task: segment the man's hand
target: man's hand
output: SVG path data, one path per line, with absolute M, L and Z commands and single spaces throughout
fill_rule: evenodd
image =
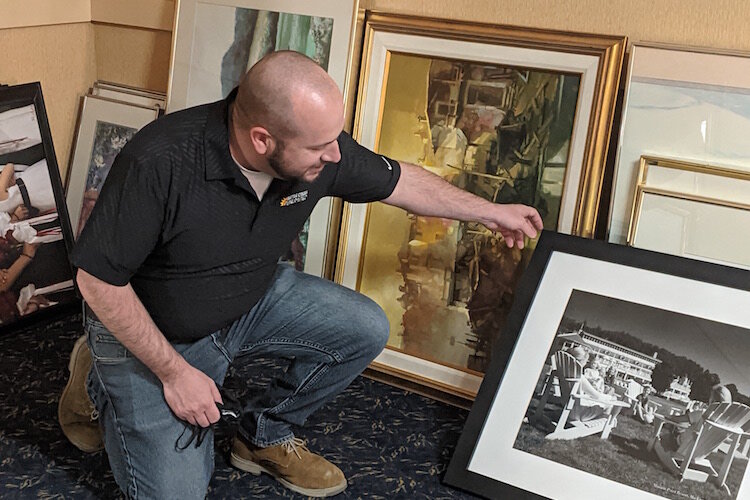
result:
M 201 371 L 185 363 L 178 372 L 163 380 L 162 381 L 165 400 L 175 415 L 188 423 L 202 427 L 207 427 L 219 420 L 220 416 L 216 403 L 222 403 L 222 398 L 213 380 Z
M 451 219 L 470 222 L 479 222 L 489 229 L 500 233 L 509 247 L 517 246 L 522 249 L 524 245 L 524 235 L 533 238 L 544 228 L 540 215 L 534 208 L 516 204 L 497 204 L 456 187 L 434 174 L 421 167 L 400 161 L 401 171 L 399 179 L 391 195 L 382 201 L 387 204 L 401 208 L 413 214 Z
M 524 235 L 534 239 L 543 228 L 543 222 L 537 210 L 529 206 L 517 204 L 493 204 L 489 213 L 482 218 L 481 222 L 489 229 L 500 233 L 503 237 L 508 247 L 516 246 L 521 250 L 524 246 Z

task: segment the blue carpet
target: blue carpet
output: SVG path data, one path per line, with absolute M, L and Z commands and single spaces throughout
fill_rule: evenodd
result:
M 467 416 L 466 411 L 359 376 L 343 393 L 312 416 L 298 435 L 308 440 L 308 448 L 324 455 L 343 469 L 349 481 L 349 488 L 336 498 L 431 499 L 475 498 L 442 485 L 441 480 Z M 122 498 L 112 476 L 105 452 L 84 454 L 70 444 L 59 429 L 56 416 L 58 398 L 68 378 L 67 364 L 73 344 L 81 334 L 80 314 L 68 314 L 0 336 L 0 497 L 4 499 L 27 498 L 106 498 Z M 222 422 L 216 432 L 216 467 L 208 495 L 208 499 L 275 498 L 304 498 L 287 490 L 267 476 L 256 477 L 232 468 L 227 460 L 234 429 Z M 247 391 L 260 390 L 277 367 L 272 361 L 262 361 L 252 367 L 231 371 L 225 385 L 238 397 Z

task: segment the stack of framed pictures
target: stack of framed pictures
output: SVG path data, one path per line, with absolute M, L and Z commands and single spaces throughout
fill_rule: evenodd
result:
M 747 260 L 732 257 L 745 252 L 726 240 L 745 233 L 725 216 L 737 223 L 747 224 L 746 198 L 740 193 L 747 190 L 746 172 L 750 172 L 750 74 L 750 54 L 685 47 L 641 43 L 632 45 L 609 222 L 609 242 L 628 243 L 661 251 L 737 265 L 747 265 Z M 653 193 L 653 182 L 658 182 L 658 189 L 672 193 L 669 200 Z M 716 222 L 712 234 L 731 234 L 715 240 L 703 231 Z M 654 223 L 665 224 L 661 235 L 654 231 Z M 647 178 L 641 176 L 647 169 L 650 173 Z
M 358 0 L 320 0 L 313 2 L 298 0 L 180 0 L 176 14 L 170 74 L 168 112 L 225 98 L 238 83 L 249 68 L 266 54 L 279 50 L 294 50 L 309 56 L 324 68 L 341 89 L 347 89 L 350 47 L 352 43 Z M 320 200 L 297 238 L 292 244 L 287 258 L 297 269 L 319 276 L 331 276 L 336 244 L 338 215 L 335 204 L 329 197 Z
M 367 13 L 353 137 L 364 146 L 392 158 L 417 164 L 466 190 L 497 203 L 522 203 L 536 207 L 542 215 L 546 229 L 592 237 L 598 211 L 606 155 L 625 43 L 624 37 L 557 32 L 395 15 Z M 530 258 L 535 243 L 531 241 L 523 251 L 511 249 L 480 225 L 416 216 L 381 203 L 345 206 L 335 280 L 372 298 L 384 309 L 392 325 L 389 343 L 372 367 L 393 381 L 394 377 L 409 387 L 465 399 L 473 399 L 488 365 L 492 346 L 503 329 L 520 274 Z
M 750 170 L 741 170 L 676 160 L 643 156 L 640 161 L 628 236 L 628 245 L 739 267 L 750 268 L 750 236 L 745 228 L 750 228 Z
M 77 131 L 72 150 L 66 185 L 66 199 L 72 227 L 76 238 L 86 223 L 114 159 L 130 138 L 141 128 L 161 115 L 165 107 L 165 95 L 157 92 L 106 82 L 97 81 L 94 85 L 90 93 L 83 97 L 79 114 Z
M 133 104 L 148 107 L 157 107 L 162 114 L 166 108 L 166 93 L 157 91 L 130 86 L 102 80 L 98 80 L 94 84 L 90 91 L 90 95 L 102 97 L 120 101 L 128 102 Z
M 0 87 L 0 326 L 4 328 L 9 325 L 38 316 L 57 307 L 76 302 L 76 297 L 68 254 L 72 238 L 59 171 L 50 133 L 41 87 L 38 82 L 26 84 Z

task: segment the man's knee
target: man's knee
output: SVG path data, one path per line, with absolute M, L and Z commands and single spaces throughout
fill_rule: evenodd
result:
M 356 324 L 360 334 L 367 340 L 367 347 L 374 353 L 373 357 L 377 355 L 385 346 L 389 337 L 390 326 L 388 318 L 382 308 L 372 300 L 362 295 L 362 301 L 356 312 L 357 318 Z
M 185 461 L 174 460 L 171 456 L 170 459 L 155 461 L 144 468 L 143 464 L 133 465 L 129 472 L 115 476 L 122 491 L 127 492 L 128 497 L 142 499 L 163 499 L 174 498 L 200 500 L 205 498 L 213 470 L 201 457 L 197 459 L 192 457 Z M 202 446 L 209 444 L 204 442 Z

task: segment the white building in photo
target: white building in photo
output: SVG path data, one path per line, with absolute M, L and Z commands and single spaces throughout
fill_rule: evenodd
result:
M 651 385 L 653 369 L 662 361 L 656 358 L 656 353 L 650 356 L 610 341 L 585 332 L 582 325 L 576 332 L 558 334 L 558 341 L 562 341 L 561 349 L 568 349 L 580 344 L 590 351 L 590 357 L 599 357 L 601 363 L 608 370 L 612 370 L 615 378 L 625 381 L 633 380 L 642 385 Z
M 671 400 L 678 400 L 686 403 L 690 401 L 690 395 L 692 383 L 687 377 L 676 377 L 671 383 L 669 388 L 662 393 L 665 398 Z

